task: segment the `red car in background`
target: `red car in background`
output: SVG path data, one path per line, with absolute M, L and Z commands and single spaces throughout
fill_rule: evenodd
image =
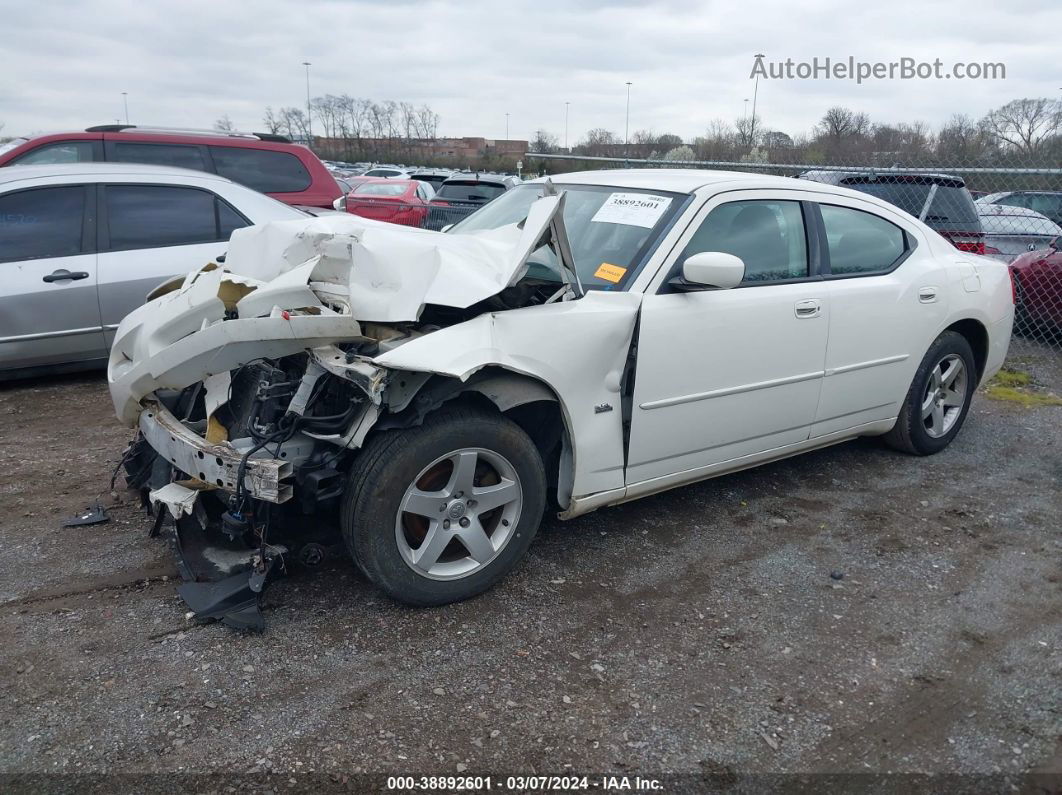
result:
M 19 138 L 0 146 L 0 166 L 31 165 L 97 162 L 124 162 L 179 167 L 214 173 L 268 195 L 287 204 L 330 209 L 343 191 L 320 159 L 307 147 L 293 143 L 286 137 L 274 134 L 184 130 L 118 125 L 102 125 L 79 131 Z
M 1047 333 L 1062 333 L 1062 249 L 1062 238 L 1054 238 L 1049 248 L 1028 252 L 1014 259 L 1010 265 L 1015 285 L 1016 325 L 1019 329 L 1042 330 Z
M 423 227 L 432 193 L 431 187 L 417 180 L 387 178 L 362 178 L 349 194 L 336 205 L 350 213 L 371 219 L 409 226 Z

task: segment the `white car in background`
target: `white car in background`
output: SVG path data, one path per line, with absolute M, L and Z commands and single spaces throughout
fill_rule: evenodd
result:
M 618 170 L 567 174 L 516 186 L 444 234 L 383 224 L 351 216 L 273 224 L 234 233 L 225 269 L 194 274 L 122 321 L 110 358 L 110 390 L 119 418 L 143 433 L 128 462 L 151 498 L 212 539 L 247 536 L 244 573 L 211 572 L 251 582 L 240 609 L 254 603 L 277 543 L 292 551 L 326 520 L 306 520 L 305 514 L 338 515 L 349 553 L 371 580 L 399 601 L 430 606 L 470 597 L 493 585 L 524 557 L 548 503 L 564 518 L 865 435 L 882 435 L 898 449 L 924 456 L 945 449 L 964 423 L 975 387 L 999 369 L 1007 351 L 1014 312 L 1009 270 L 995 260 L 959 251 L 927 226 L 888 202 L 843 187 L 754 174 L 687 170 Z M 181 591 L 198 614 L 241 622 L 213 599 L 239 591 L 230 584 L 219 591 Z M 219 296 L 241 295 L 229 312 Z
M 1047 249 L 1052 240 L 1062 235 L 1062 229 L 1047 217 L 1030 209 L 1022 207 L 990 203 L 979 199 L 975 204 L 985 237 L 985 252 L 987 256 L 1009 263 L 1022 254 L 1039 249 Z
M 0 377 L 104 366 L 111 341 L 121 319 L 144 302 L 146 295 L 165 279 L 197 269 L 225 253 L 231 231 L 257 223 L 308 218 L 305 213 L 227 179 L 202 172 L 153 165 L 92 163 L 42 165 L 0 169 L 0 318 Z

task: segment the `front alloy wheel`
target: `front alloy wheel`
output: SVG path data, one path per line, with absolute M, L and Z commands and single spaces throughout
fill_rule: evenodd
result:
M 520 427 L 500 414 L 453 405 L 428 416 L 421 426 L 383 432 L 370 439 L 353 463 L 343 501 L 341 521 L 344 538 L 353 559 L 370 580 L 397 600 L 416 605 L 439 605 L 470 598 L 492 586 L 514 568 L 526 552 L 538 528 L 545 507 L 546 483 L 543 461 L 536 446 Z

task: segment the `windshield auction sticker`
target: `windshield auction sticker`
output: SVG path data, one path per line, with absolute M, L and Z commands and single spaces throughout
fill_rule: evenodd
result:
M 670 197 L 636 193 L 615 192 L 611 194 L 594 215 L 590 222 L 619 224 L 649 228 L 654 227 L 671 203 Z

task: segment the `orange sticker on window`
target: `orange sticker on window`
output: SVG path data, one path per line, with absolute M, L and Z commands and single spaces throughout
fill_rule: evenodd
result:
M 622 279 L 626 272 L 627 268 L 607 263 L 602 263 L 593 275 L 597 278 L 603 279 L 612 283 L 617 283 Z

